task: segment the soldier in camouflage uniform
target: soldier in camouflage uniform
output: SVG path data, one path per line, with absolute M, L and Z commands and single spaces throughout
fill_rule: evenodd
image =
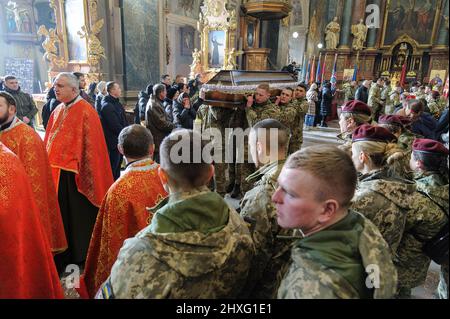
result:
M 442 113 L 446 106 L 445 101 L 440 99 L 440 93 L 436 91 L 432 91 L 428 102 L 428 107 L 431 113 L 437 121 L 440 117 Z
M 406 214 L 412 205 L 412 197 L 415 191 L 414 183 L 410 183 L 394 176 L 388 171 L 388 165 L 392 164 L 391 159 L 399 156 L 403 156 L 403 152 L 397 149 L 396 144 L 390 143 L 396 139 L 389 131 L 381 127 L 372 126 L 365 124 L 356 129 L 353 135 L 352 156 L 353 161 L 358 172 L 363 173 L 361 174 L 351 208 L 359 212 L 369 219 L 376 225 L 391 249 L 394 257 L 401 240 L 406 220 Z
M 265 83 L 258 85 L 258 86 L 254 95 L 247 96 L 247 101 L 245 107 L 245 115 L 244 120 L 240 118 L 241 111 L 239 110 L 236 115 L 240 116 L 233 119 L 235 123 L 230 126 L 234 127 L 238 127 L 234 124 L 241 121 L 243 130 L 254 125 L 256 123 L 262 120 L 271 118 L 274 119 L 278 118 L 279 112 L 278 108 L 270 101 L 270 86 Z M 241 176 L 236 178 L 236 185 L 240 182 L 240 186 L 235 185 L 232 196 L 234 198 L 238 197 L 238 190 L 243 193 L 244 193 L 251 189 L 252 185 L 245 179 L 254 172 L 255 168 L 254 164 L 248 162 L 248 139 L 244 138 L 244 150 L 243 158 L 245 162 L 240 165 L 240 169 L 239 171 Z
M 186 130 L 181 130 L 171 134 L 161 145 L 161 161 L 160 176 L 163 183 L 170 191 L 170 196 L 152 209 L 153 217 L 151 224 L 133 238 L 126 240 L 112 269 L 111 274 L 97 294 L 96 298 L 235 298 L 240 294 L 246 279 L 254 249 L 248 227 L 239 215 L 216 193 L 210 191 L 206 186 L 213 173 L 211 158 L 202 157 L 202 163 L 193 163 L 195 151 L 202 152 L 206 142 L 197 150 L 193 138 L 196 133 Z M 182 161 L 185 154 L 181 154 L 182 163 L 176 163 L 170 157 L 171 148 L 180 143 L 183 150 L 189 149 L 188 163 Z M 196 139 L 202 138 L 197 135 Z
M 392 89 L 390 80 L 385 79 L 384 86 L 381 92 L 381 99 L 383 102 L 385 107 L 384 112 L 384 113 L 388 114 L 392 114 L 393 110 L 394 110 L 391 99 L 391 95 Z
M 252 128 L 249 138 L 249 148 L 256 166 L 258 170 L 247 178 L 254 184 L 254 188 L 247 192 L 241 202 L 241 216 L 246 220 L 253 220 L 253 226 L 252 236 L 255 246 L 256 254 L 252 261 L 252 265 L 250 269 L 246 287 L 244 291 L 244 297 L 259 299 L 274 299 L 281 280 L 289 264 L 290 252 L 292 240 L 281 239 L 277 236 L 289 236 L 292 231 L 283 229 L 277 225 L 276 211 L 271 199 L 277 187 L 277 180 L 286 158 L 286 154 L 289 142 L 289 129 L 276 120 L 269 119 L 259 122 Z M 278 130 L 278 139 L 270 141 L 270 129 Z M 277 143 L 278 149 L 278 154 L 271 154 L 270 149 L 273 143 Z M 265 138 L 265 142 L 260 141 Z
M 296 100 L 293 100 L 293 96 L 294 92 L 291 88 L 284 88 L 281 92 L 275 103 L 279 109 L 279 114 L 277 120 L 281 122 L 284 126 L 288 127 L 292 135 L 290 140 L 288 153 L 289 155 L 299 150 L 301 146 L 300 135 L 300 131 L 302 133 L 303 127 L 300 128 L 300 119 L 304 114 L 300 112 L 300 106 L 298 105 Z
M 288 299 L 313 298 L 317 299 L 330 298 L 390 298 L 395 294 L 397 276 L 388 246 L 377 228 L 364 216 L 348 209 L 355 190 L 357 175 L 351 159 L 345 152 L 335 147 L 321 145 L 305 148 L 289 157 L 278 179 L 278 189 L 272 197 L 277 209 L 278 223 L 281 227 L 299 229 L 303 236 L 295 242 L 291 254 L 292 262 L 288 271 L 282 281 L 278 293 L 278 298 Z
M 371 111 L 369 107 L 365 103 L 358 100 L 354 100 L 346 103 L 341 107 L 341 112 L 339 122 L 341 133 L 337 137 L 339 140 L 344 141 L 344 144 L 338 147 L 351 154 L 352 136 L 352 132 L 358 127 L 363 124 L 370 123 L 371 119 Z
M 309 106 L 306 97 L 307 88 L 305 84 L 300 84 L 295 88 L 294 92 L 294 96 L 295 100 L 298 110 L 299 118 L 299 122 L 298 126 L 299 130 L 298 135 L 299 145 L 298 149 L 301 149 L 301 147 L 303 143 L 303 131 L 306 113 L 308 112 Z M 293 134 L 292 131 L 291 134 Z
M 355 96 L 357 88 L 358 88 L 357 83 L 356 81 L 352 81 L 349 83 L 345 83 L 343 87 L 344 95 L 344 103 L 346 103 L 355 99 Z
M 410 124 L 410 120 L 405 117 L 397 115 L 382 115 L 379 119 L 379 126 L 380 126 L 388 130 L 397 137 L 397 144 L 398 148 L 404 152 L 404 157 L 395 162 L 395 166 L 392 168 L 398 176 L 407 179 L 412 179 L 412 172 L 410 168 L 409 161 L 411 153 L 411 149 L 413 140 L 419 137 L 404 127 Z
M 383 87 L 384 83 L 384 79 L 379 78 L 376 83 L 373 83 L 369 91 L 368 104 L 372 111 L 374 121 L 378 121 L 378 118 L 380 114 L 384 113 L 384 104 L 381 97 L 381 91 Z
M 423 244 L 432 238 L 448 223 L 449 199 L 448 166 L 448 149 L 438 141 L 423 139 L 416 139 L 413 145 L 413 153 L 411 157 L 411 167 L 416 173 L 415 180 L 419 194 L 419 199 L 411 213 L 407 215 L 406 231 L 399 248 L 399 258 L 397 264 L 399 275 L 399 297 L 406 297 L 410 295 L 411 289 L 424 283 L 426 278 L 430 260 L 422 251 Z M 439 298 L 448 299 L 449 264 L 448 260 L 441 265 L 441 280 L 438 291 Z

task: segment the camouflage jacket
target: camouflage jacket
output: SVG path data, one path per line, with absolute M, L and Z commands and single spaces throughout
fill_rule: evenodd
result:
M 361 176 L 353 199 L 351 208 L 356 211 L 362 214 L 373 222 L 378 228 L 391 249 L 394 258 L 404 230 L 406 219 L 406 215 L 413 202 L 413 195 L 415 191 L 414 183 L 389 176 L 387 169 L 383 169 Z
M 342 142 L 342 144 L 338 146 L 338 148 L 350 154 L 351 154 L 352 150 L 352 132 L 342 132 L 344 133 L 339 133 L 337 136 L 338 141 Z
M 392 90 L 391 86 L 389 85 L 384 87 L 383 88 L 381 91 L 381 100 L 384 101 L 385 105 L 390 105 L 391 103 L 390 98 Z
M 252 232 L 252 236 L 255 246 L 256 254 L 253 258 L 245 291 L 243 296 L 258 299 L 276 298 L 276 293 L 281 280 L 289 265 L 290 251 L 292 240 L 284 239 L 278 239 L 277 236 L 289 236 L 293 231 L 281 229 L 277 223 L 277 218 L 276 209 L 271 199 L 277 187 L 277 180 L 285 161 L 281 161 L 265 165 L 247 178 L 254 183 L 255 187 L 246 193 L 241 203 L 241 217 L 254 220 L 254 228 Z
M 427 175 L 417 175 L 416 183 L 418 192 L 416 192 L 413 205 L 407 214 L 404 234 L 397 251 L 398 256 L 395 262 L 398 271 L 399 283 L 399 287 L 411 289 L 424 283 L 427 275 L 428 270 L 431 260 L 423 253 L 422 248 L 423 244 L 432 238 L 448 222 L 448 218 L 444 210 L 448 212 L 449 205 L 448 203 L 449 197 L 448 193 L 449 187 L 438 174 Z
M 372 85 L 369 91 L 368 103 L 367 104 L 372 108 L 377 108 L 382 105 L 381 94 L 381 88 L 376 84 L 372 84 Z
M 158 233 L 152 231 L 152 224 L 140 232 L 133 238 L 126 240 L 111 271 L 110 276 L 98 292 L 96 298 L 188 298 L 234 298 L 240 294 L 246 279 L 254 249 L 247 225 L 233 209 L 229 208 L 229 216 L 228 221 L 221 230 L 207 233 L 196 231 Z M 189 207 L 193 210 L 211 210 L 217 205 L 222 207 L 223 203 L 206 196 L 206 203 L 198 202 L 196 194 L 190 194 L 176 202 L 183 203 L 183 208 Z M 180 219 L 184 211 L 180 211 Z M 190 224 L 187 219 L 184 224 Z
M 388 246 L 377 229 L 370 221 L 360 214 L 350 211 L 344 219 L 327 228 L 295 242 L 291 255 L 293 261 L 278 290 L 278 299 L 320 299 L 391 298 L 394 294 L 396 289 L 397 273 L 392 261 Z M 369 285 L 374 282 L 378 285 Z
M 347 83 L 344 87 L 344 102 L 349 102 L 347 101 L 353 100 L 355 99 L 356 89 L 358 89 L 354 87 Z
M 440 117 L 442 113 L 446 106 L 445 101 L 439 100 L 441 99 L 435 100 L 431 99 L 428 103 L 428 107 L 429 109 L 431 114 L 433 115 L 435 119 L 439 120 Z
M 274 104 L 269 100 L 263 104 L 259 105 L 255 103 L 250 107 L 246 107 L 246 116 L 248 123 L 249 127 L 253 126 L 258 122 L 263 120 L 272 118 L 273 119 L 277 119 L 279 116 L 279 110 L 275 104 Z
M 278 108 L 279 113 L 276 119 L 291 130 L 291 138 L 290 140 L 288 154 L 292 154 L 300 149 L 303 141 L 303 130 L 304 114 L 303 108 L 305 105 L 297 101 L 293 101 L 286 105 L 279 105 Z

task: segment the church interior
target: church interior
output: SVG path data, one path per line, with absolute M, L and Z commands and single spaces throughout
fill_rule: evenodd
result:
M 114 298 L 249 299 L 448 299 L 448 190 L 449 0 L 0 0 L 0 225 L 0 252 L 6 264 L 0 266 L 0 298 L 110 299 Z M 190 147 L 175 151 L 189 159 L 176 162 L 173 151 L 178 137 Z M 30 234 L 24 220 L 36 222 L 35 232 Z M 38 280 L 27 272 L 27 266 L 43 274 Z M 277 131 L 276 141 L 268 134 L 268 129 Z M 11 213 L 21 217 L 11 224 Z

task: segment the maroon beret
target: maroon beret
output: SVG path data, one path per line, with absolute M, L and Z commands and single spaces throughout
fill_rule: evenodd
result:
M 358 100 L 347 101 L 343 106 L 342 105 L 341 112 L 346 113 L 355 113 L 364 114 L 370 116 L 371 116 L 372 113 L 368 105 Z
M 425 152 L 426 153 L 434 153 L 438 154 L 447 155 L 449 154 L 449 150 L 441 143 L 437 141 L 429 139 L 415 139 L 412 146 L 413 151 Z
M 404 126 L 410 124 L 410 119 L 406 117 L 398 115 L 380 115 L 378 123 L 381 124 L 395 125 L 403 127 Z
M 371 141 L 384 142 L 389 143 L 397 140 L 396 136 L 392 134 L 389 130 L 379 126 L 373 126 L 368 124 L 364 124 L 355 129 L 352 135 L 353 142 L 364 141 Z

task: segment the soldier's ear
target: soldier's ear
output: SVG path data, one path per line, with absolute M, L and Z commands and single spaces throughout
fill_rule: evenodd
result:
M 340 208 L 339 202 L 333 199 L 329 199 L 324 202 L 323 207 L 323 212 L 319 215 L 318 220 L 321 224 L 325 224 L 329 222 L 330 220 L 334 219 L 336 215 Z

